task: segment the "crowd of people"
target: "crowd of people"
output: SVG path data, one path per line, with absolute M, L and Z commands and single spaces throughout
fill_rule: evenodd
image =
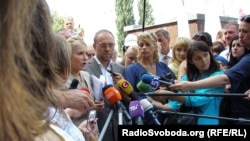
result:
M 71 141 L 118 141 L 118 126 L 121 122 L 118 116 L 121 110 L 125 116 L 129 112 L 131 101 L 149 101 L 147 107 L 151 107 L 156 110 L 171 111 L 177 111 L 183 105 L 200 108 L 199 115 L 216 116 L 222 116 L 244 120 L 238 121 L 221 122 L 219 119 L 199 118 L 196 125 L 249 124 L 250 112 L 250 15 L 243 16 L 240 20 L 240 24 L 234 23 L 227 23 L 219 33 L 221 37 L 213 41 L 209 32 L 197 32 L 191 37 L 178 37 L 172 48 L 169 33 L 166 29 L 160 29 L 154 32 L 145 30 L 137 35 L 130 34 L 124 39 L 123 56 L 122 61 L 117 61 L 117 54 L 115 36 L 107 29 L 98 29 L 93 38 L 93 44 L 87 44 L 84 40 L 84 31 L 82 27 L 75 28 L 74 17 L 65 17 L 62 29 L 52 32 L 52 19 L 49 8 L 45 0 L 30 0 L 20 1 L 8 0 L 0 6 L 1 10 L 0 18 L 5 19 L 0 26 L 4 40 L 0 40 L 1 56 L 1 76 L 2 80 L 0 92 L 3 105 L 0 109 L 1 114 L 0 125 L 3 130 L 0 134 L 0 140 L 47 140 L 60 141 L 64 140 Z M 165 114 L 157 113 L 145 113 L 142 123 L 146 125 L 164 125 L 164 121 L 168 118 Z M 245 96 L 237 97 L 195 96 L 195 94 L 219 94 L 241 93 Z M 122 118 L 122 125 L 137 125 L 134 119 Z M 99 91 L 106 94 L 98 98 L 94 84 L 98 82 L 103 86 Z M 152 92 L 163 95 L 151 97 L 139 93 Z M 152 76 L 150 83 L 142 82 L 144 76 Z M 180 96 L 180 94 L 192 93 L 194 96 Z M 177 94 L 173 96 L 164 95 L 164 93 Z M 131 86 L 132 90 L 122 87 Z M 162 82 L 171 81 L 171 85 Z M 120 81 L 126 83 L 126 85 L 120 85 Z

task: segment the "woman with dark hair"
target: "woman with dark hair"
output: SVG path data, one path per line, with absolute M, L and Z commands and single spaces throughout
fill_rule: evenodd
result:
M 213 44 L 211 34 L 207 32 L 198 32 L 196 33 L 192 36 L 192 40 L 195 41 L 203 41 L 207 46 L 212 53 L 212 50 Z M 186 73 L 186 69 L 187 65 L 186 67 L 187 61 L 185 60 L 183 60 L 180 65 L 178 75 L 178 79 L 176 80 L 180 81 L 182 76 Z M 224 60 L 221 56 L 217 55 L 212 56 L 214 57 L 217 62 L 222 62 L 222 60 Z M 223 68 L 222 66 L 221 64 L 221 68 Z
M 223 43 L 219 41 L 215 41 L 214 43 L 213 41 L 212 52 L 214 56 L 215 60 L 217 60 L 217 62 L 221 64 L 223 66 L 225 66 L 228 62 L 229 61 L 220 55 L 220 54 L 224 49 L 225 51 L 225 47 Z
M 241 43 L 240 42 L 238 34 L 236 37 L 234 37 L 229 46 L 229 62 L 224 66 L 225 70 L 230 68 L 232 67 L 239 62 L 242 57 L 247 53 L 247 48 L 243 47 Z M 230 98 L 228 97 L 224 97 L 222 101 L 221 108 L 221 115 L 219 116 L 227 117 L 231 117 L 230 114 L 230 108 L 227 107 L 230 107 Z M 226 85 L 225 93 L 230 93 L 231 89 L 231 85 Z M 230 124 L 230 122 L 223 120 L 220 122 L 223 124 Z
M 227 85 L 231 85 L 231 89 L 230 93 L 244 93 L 250 88 L 249 83 L 250 85 L 250 56 L 249 52 L 250 48 L 250 15 L 245 15 L 247 16 L 243 16 L 240 20 L 239 31 L 239 39 L 241 44 L 248 50 L 246 54 L 241 58 L 239 62 L 232 67 L 226 70 L 223 74 L 211 77 L 206 79 L 193 82 L 183 82 L 176 84 L 170 86 L 172 89 L 184 91 L 201 88 L 216 87 Z M 247 97 L 232 97 L 231 99 L 230 97 L 231 103 L 230 111 L 231 117 L 239 119 L 240 118 L 250 119 L 250 105 L 249 98 Z M 248 124 L 245 122 L 235 122 L 235 124 Z
M 248 53 L 248 49 L 244 47 L 243 46 L 240 42 L 239 37 L 240 36 L 236 36 L 232 41 L 230 44 L 229 48 L 230 58 L 229 56 L 229 61 L 225 67 L 225 69 L 229 69 L 230 68 L 239 62 L 242 57 Z
M 186 75 L 183 76 L 181 81 L 195 81 L 204 79 L 209 77 L 218 75 L 223 74 L 223 72 L 220 68 L 220 66 L 214 58 L 213 55 L 206 44 L 204 42 L 200 41 L 193 41 L 189 47 L 187 53 L 187 70 Z M 166 96 L 165 98 L 169 99 L 168 105 L 165 106 L 160 108 L 164 108 L 160 110 L 171 110 L 178 111 L 178 110 L 182 104 L 183 104 L 189 107 L 198 107 L 200 111 L 200 115 L 214 116 L 218 116 L 219 114 L 220 105 L 222 98 L 223 97 L 215 97 L 209 96 L 211 97 L 203 96 Z M 190 91 L 186 91 L 186 93 L 195 93 L 199 94 L 214 93 L 223 93 L 225 89 L 225 85 L 220 87 L 215 88 L 197 89 L 193 89 Z M 197 124 L 200 125 L 216 125 L 220 124 L 218 119 L 204 118 L 199 117 L 198 120 Z M 158 104 L 153 101 L 152 100 L 152 103 L 156 108 Z M 164 90 L 159 90 L 158 93 L 167 92 Z

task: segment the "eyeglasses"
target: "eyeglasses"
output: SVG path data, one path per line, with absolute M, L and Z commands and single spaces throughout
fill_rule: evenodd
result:
M 111 43 L 105 44 L 107 43 L 100 43 L 102 44 L 95 43 L 102 48 L 111 47 L 109 48 L 114 48 L 115 44 L 116 43 Z

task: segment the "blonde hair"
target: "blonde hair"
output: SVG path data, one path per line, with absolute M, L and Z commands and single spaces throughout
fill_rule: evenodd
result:
M 129 46 L 126 51 L 125 54 L 125 56 L 130 53 L 133 52 L 137 54 L 138 56 L 138 46 L 136 45 L 131 45 L 133 46 Z
M 155 62 L 159 61 L 159 55 L 158 53 L 159 47 L 157 43 L 157 35 L 156 37 L 155 33 L 146 31 L 141 33 L 138 35 L 138 39 L 137 42 L 139 45 L 139 41 L 143 40 L 144 41 L 154 46 L 156 46 L 156 49 L 153 54 L 153 61 Z M 139 62 L 140 60 L 141 62 L 141 56 L 139 53 L 137 58 Z
M 181 63 L 177 58 L 175 53 L 176 49 L 182 47 L 186 48 L 186 51 L 190 45 L 192 41 L 190 38 L 186 37 L 177 37 L 173 46 L 172 51 L 172 57 L 169 63 L 174 63 L 175 65 L 179 65 Z
M 55 70 L 58 75 L 61 76 L 58 78 L 63 78 L 61 77 L 69 75 L 71 68 L 71 60 L 70 62 L 71 49 L 69 44 L 66 39 L 62 36 L 57 34 L 55 34 L 55 45 L 53 49 L 52 50 L 52 57 L 55 66 Z M 62 80 L 60 79 L 60 83 L 57 85 L 56 85 L 57 87 L 61 86 L 61 84 L 66 80 Z
M 125 58 L 128 54 L 133 52 L 136 53 L 136 60 L 137 58 L 139 53 L 138 46 L 136 45 L 132 45 L 130 46 L 129 46 L 125 52 L 124 56 L 121 62 L 119 63 L 124 66 L 125 66 Z
M 80 45 L 83 44 L 87 49 L 87 45 L 81 38 L 77 37 L 71 37 L 67 39 L 67 40 L 70 45 L 72 49 L 72 51 Z

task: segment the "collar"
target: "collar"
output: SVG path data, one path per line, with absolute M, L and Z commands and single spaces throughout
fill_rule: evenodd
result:
M 96 56 L 92 57 L 95 59 L 100 67 L 100 68 L 104 68 L 100 61 L 99 60 Z M 110 61 L 108 65 L 107 69 L 112 70 L 111 68 L 113 68 L 111 66 L 112 62 L 110 58 Z

